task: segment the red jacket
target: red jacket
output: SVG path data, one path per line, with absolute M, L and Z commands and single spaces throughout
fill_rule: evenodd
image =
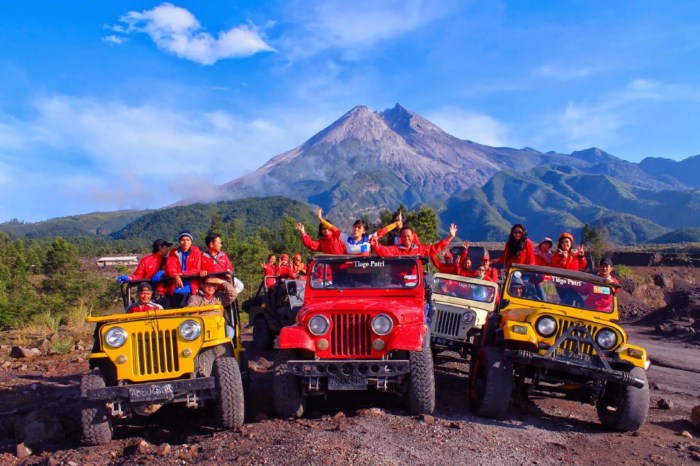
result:
M 588 294 L 584 302 L 584 306 L 588 309 L 593 309 L 608 312 L 612 312 L 612 294 L 604 294 L 600 293 L 600 287 L 589 285 Z M 613 283 L 619 285 L 619 281 L 613 277 L 609 277 Z M 617 294 L 621 290 L 618 288 L 613 290 Z
M 450 263 L 443 263 L 438 260 L 436 255 L 431 255 L 430 257 L 431 261 L 439 272 L 449 274 L 458 275 L 458 268 L 456 264 Z
M 324 237 L 317 240 L 312 240 L 307 232 L 302 235 L 302 241 L 305 247 L 313 251 L 328 254 L 346 254 L 346 249 L 344 243 L 339 239 L 340 230 L 335 230 L 330 237 Z
M 167 259 L 156 253 L 153 253 L 142 258 L 133 274 L 129 276 L 129 280 L 144 280 L 151 279 L 155 274 L 155 273 L 164 268 Z M 165 284 L 162 282 L 158 282 L 156 286 L 156 294 L 165 294 L 166 290 Z
M 265 262 L 262 267 L 264 272 L 265 287 L 270 288 L 274 286 L 276 281 L 275 277 L 278 275 L 278 266 Z
M 162 306 L 156 303 L 151 302 L 146 304 L 138 303 L 133 303 L 126 309 L 126 313 L 130 313 L 143 312 L 152 311 L 163 310 Z
M 550 266 L 560 268 L 571 270 L 576 270 L 578 271 L 584 269 L 587 265 L 587 260 L 584 255 L 574 254 L 569 253 L 565 256 L 558 252 L 553 255 Z
M 211 250 L 202 253 L 201 265 L 201 269 L 210 273 L 219 272 L 233 272 L 234 270 L 232 265 L 226 253 L 222 251 L 215 255 Z
M 498 283 L 498 271 L 497 269 L 493 267 L 488 267 L 490 268 L 486 270 L 484 275 L 483 280 L 490 281 L 494 283 Z
M 372 248 L 378 256 L 391 256 L 414 255 L 419 255 L 429 257 L 437 254 L 448 246 L 448 245 L 452 238 L 444 238 L 438 242 L 433 244 L 423 245 L 412 244 L 411 248 L 407 248 L 403 245 L 383 246 L 374 238 L 372 242 Z
M 291 264 L 286 264 L 288 265 L 279 265 L 277 268 L 277 275 L 281 278 L 293 278 L 294 276 L 294 272 L 293 268 Z
M 192 275 L 198 275 L 201 269 L 202 255 L 201 250 L 195 246 L 191 246 L 189 255 L 186 260 L 186 269 L 183 273 L 181 261 L 182 254 L 179 248 L 171 250 L 167 260 L 165 269 L 166 273 L 169 277 L 173 277 L 184 274 L 189 276 Z M 199 288 L 199 279 L 189 279 L 191 290 L 191 294 L 195 294 Z M 172 281 L 168 289 L 169 294 L 173 296 L 176 286 L 175 281 Z
M 535 263 L 536 265 L 547 266 L 551 266 L 552 255 L 551 252 L 545 253 L 544 253 L 537 249 L 536 248 L 534 252 L 535 256 Z
M 499 262 L 503 263 L 505 269 L 507 270 L 511 265 L 515 263 L 520 264 L 526 264 L 535 265 L 535 259 L 534 248 L 531 240 L 527 239 L 525 243 L 525 247 L 515 256 L 510 255 L 506 245 L 504 252 L 502 257 L 498 258 Z

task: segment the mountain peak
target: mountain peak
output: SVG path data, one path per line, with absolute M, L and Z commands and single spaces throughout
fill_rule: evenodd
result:
M 616 157 L 596 147 L 591 147 L 591 148 L 579 151 L 575 151 L 571 153 L 571 156 L 588 162 L 594 163 L 598 163 L 603 161 L 616 160 Z
M 440 128 L 418 114 L 404 107 L 398 103 L 393 108 L 385 110 L 379 114 L 389 127 L 398 133 L 404 135 L 416 132 L 432 132 L 436 131 L 443 132 Z
M 385 123 L 369 107 L 362 105 L 357 105 L 329 126 L 307 141 L 302 147 L 307 148 L 319 143 L 327 143 L 332 145 L 349 138 L 365 141 L 381 139 L 382 136 L 388 129 Z

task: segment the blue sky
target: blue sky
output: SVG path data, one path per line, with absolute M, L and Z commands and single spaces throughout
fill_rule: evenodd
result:
M 564 153 L 595 146 L 633 162 L 651 155 L 679 160 L 700 153 L 700 21 L 700 1 L 412 1 L 182 1 L 170 3 L 142 1 L 29 1 L 4 3 L 0 26 L 0 222 L 14 218 L 31 221 L 82 213 L 132 208 L 158 208 L 255 170 L 271 157 L 299 145 L 359 103 L 379 111 L 398 103 L 428 118 L 456 137 L 496 146 L 527 147 Z

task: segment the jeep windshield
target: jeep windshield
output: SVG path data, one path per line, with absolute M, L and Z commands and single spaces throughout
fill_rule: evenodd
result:
M 433 286 L 434 293 L 438 294 L 487 303 L 491 303 L 495 298 L 495 288 L 483 285 L 456 280 L 443 277 L 434 277 Z
M 557 304 L 594 311 L 609 313 L 614 311 L 613 298 L 616 291 L 613 287 L 605 285 L 598 280 L 586 280 L 586 274 L 580 273 L 575 277 L 542 272 L 515 270 L 509 278 L 508 294 L 514 298 Z M 557 269 L 547 268 L 549 272 Z
M 310 286 L 315 289 L 397 289 L 416 288 L 419 278 L 418 263 L 415 258 L 410 258 L 359 256 L 355 258 L 342 257 L 342 259 L 326 258 L 316 259 L 310 274 Z

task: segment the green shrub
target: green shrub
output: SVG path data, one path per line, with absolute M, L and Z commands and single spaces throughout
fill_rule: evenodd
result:
M 33 316 L 30 322 L 35 325 L 52 333 L 56 333 L 61 323 L 62 316 L 54 313 L 50 310 L 45 311 L 40 313 Z
M 51 353 L 63 354 L 68 353 L 71 349 L 73 347 L 74 341 L 73 337 L 69 336 L 68 337 L 57 339 L 51 342 L 50 349 Z
M 629 277 L 631 278 L 633 276 L 633 272 L 630 267 L 629 267 L 625 265 L 616 265 L 615 268 L 615 272 L 618 277 L 623 278 Z

